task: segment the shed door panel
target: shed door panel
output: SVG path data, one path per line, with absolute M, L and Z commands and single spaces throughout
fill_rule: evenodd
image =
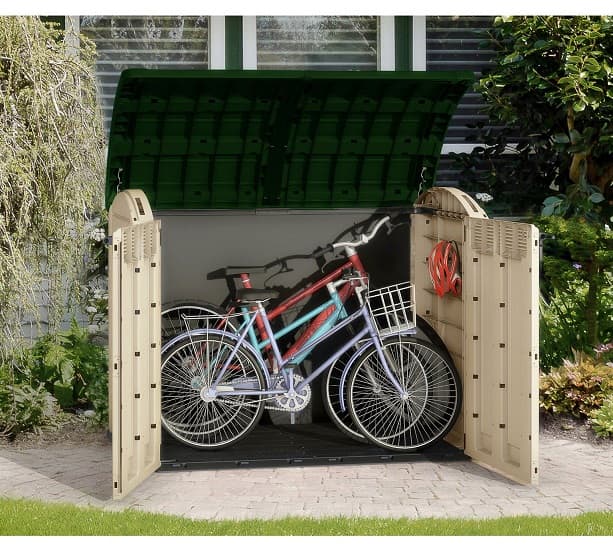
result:
M 113 235 L 112 265 L 108 267 L 112 281 L 110 317 L 111 321 L 110 334 L 112 426 L 113 440 L 113 498 L 121 498 L 132 490 L 160 466 L 160 441 L 161 435 L 160 416 L 161 391 L 160 386 L 160 296 L 161 292 L 160 239 L 160 221 L 151 221 L 118 229 Z
M 482 220 L 470 218 L 466 220 L 468 229 L 464 255 L 463 282 L 466 300 L 466 334 L 464 386 L 464 415 L 466 436 L 465 453 L 477 461 L 522 483 L 537 483 L 538 477 L 538 230 L 532 225 L 496 220 Z

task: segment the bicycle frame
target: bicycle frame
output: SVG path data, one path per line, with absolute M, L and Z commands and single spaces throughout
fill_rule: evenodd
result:
M 355 253 L 348 257 L 346 262 L 308 287 L 301 290 L 283 301 L 265 315 L 256 319 L 256 323 L 264 346 L 255 345 L 256 340 L 255 335 L 251 333 L 251 340 L 255 347 L 264 350 L 269 346 L 269 329 L 262 321 L 265 316 L 269 322 L 279 317 L 301 301 L 310 297 L 323 288 L 339 280 L 345 271 L 354 268 L 357 272 L 360 278 L 364 278 L 366 273 L 359 256 Z M 342 306 L 352 293 L 353 285 L 343 287 L 339 293 L 340 304 L 334 297 L 323 305 L 313 314 L 315 310 L 295 321 L 276 334 L 276 338 L 286 335 L 310 319 L 315 318 L 311 324 L 284 354 L 283 359 L 295 356 L 298 351 L 304 349 L 308 341 L 319 333 L 331 316 L 337 311 L 338 315 L 334 321 L 343 315 Z M 241 273 L 240 278 L 244 288 L 248 289 L 252 288 L 249 273 Z
M 368 311 L 368 306 L 364 303 L 360 309 L 309 342 L 307 347 L 311 350 L 346 327 L 359 318 L 363 318 L 365 325 L 361 330 L 335 352 L 309 375 L 295 386 L 292 374 L 293 368 L 296 364 L 293 357 L 284 359 L 281 355 L 264 308 L 260 302 L 255 312 L 249 312 L 250 318 L 238 335 L 223 332 L 216 330 L 210 330 L 211 333 L 230 335 L 236 339 L 233 350 L 225 360 L 215 380 L 208 391 L 211 398 L 227 396 L 265 396 L 269 397 L 294 391 L 300 393 L 302 389 L 321 374 L 340 357 L 365 337 L 369 335 L 371 343 L 375 346 L 384 370 L 390 381 L 399 393 L 403 393 L 402 387 L 394 375 L 381 345 L 381 341 L 374 327 Z M 267 378 L 268 389 L 263 391 L 245 389 L 238 391 L 226 389 L 217 391 L 216 387 L 223 378 L 232 361 L 241 345 L 248 344 L 246 340 L 249 332 L 257 318 L 260 318 L 266 329 L 273 336 L 270 340 L 270 344 L 282 374 L 285 380 L 286 388 L 272 390 L 270 378 L 265 368 L 264 371 Z M 204 334 L 208 331 L 198 330 L 191 334 Z M 345 368 L 346 372 L 350 367 L 350 363 Z

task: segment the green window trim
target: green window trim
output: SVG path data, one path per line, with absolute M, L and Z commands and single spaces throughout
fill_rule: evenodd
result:
M 233 69 L 235 70 L 243 68 L 243 16 L 225 16 L 225 53 L 226 69 Z
M 394 21 L 395 31 L 395 69 L 398 71 L 407 71 L 412 70 L 413 38 L 413 18 L 410 16 L 396 16 Z

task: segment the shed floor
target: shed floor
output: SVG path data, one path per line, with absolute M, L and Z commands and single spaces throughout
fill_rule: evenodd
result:
M 362 464 L 367 463 L 433 461 L 442 462 L 468 460 L 462 451 L 444 442 L 440 442 L 421 452 L 405 453 L 384 450 L 373 445 L 359 443 L 345 436 L 332 423 L 312 423 L 310 424 L 282 425 L 262 424 L 255 428 L 245 439 L 226 449 L 211 451 L 198 450 L 181 444 L 163 431 L 160 471 L 183 469 L 189 470 L 206 469 L 272 467 L 299 465 L 328 465 L 332 463 Z

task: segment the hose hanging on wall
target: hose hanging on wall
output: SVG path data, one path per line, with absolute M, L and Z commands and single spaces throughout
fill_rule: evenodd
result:
M 457 297 L 461 296 L 462 282 L 460 271 L 460 264 L 458 248 L 455 242 L 443 240 L 436 244 L 428 257 L 428 268 L 431 280 L 436 294 L 441 297 L 448 292 Z

